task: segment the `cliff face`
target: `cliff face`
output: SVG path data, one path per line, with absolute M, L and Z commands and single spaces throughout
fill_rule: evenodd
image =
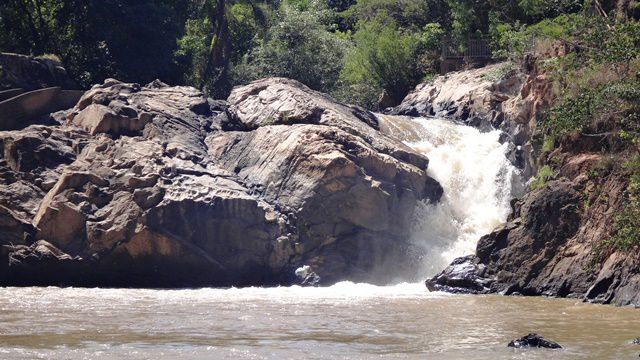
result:
M 475 254 L 456 260 L 440 274 L 426 282 L 429 289 L 456 292 L 491 293 L 579 297 L 592 302 L 640 305 L 640 274 L 638 257 L 635 252 L 601 252 L 601 244 L 612 236 L 615 215 L 621 208 L 629 174 L 623 170 L 605 169 L 607 173 L 597 177 L 590 176 L 590 172 L 609 161 L 601 152 L 594 138 L 582 137 L 567 140 L 551 153 L 540 154 L 535 152 L 532 141 L 543 110 L 547 109 L 553 98 L 551 84 L 546 73 L 535 66 L 535 61 L 528 59 L 522 69 L 508 71 L 496 79 L 496 70 L 506 66 L 501 64 L 464 72 L 454 73 L 419 86 L 395 111 L 399 113 L 448 116 L 482 128 L 498 128 L 508 133 L 504 140 L 512 143 L 512 161 L 523 169 L 527 175 L 534 175 L 539 164 L 553 163 L 556 169 L 555 180 L 549 181 L 540 188 L 529 192 L 513 203 L 513 212 L 507 224 L 480 239 Z
M 158 81 L 143 87 L 110 79 L 86 92 L 73 109 L 53 115 L 60 125 L 33 125 L 19 130 L 0 132 L 0 246 L 0 285 L 149 286 L 209 286 L 286 284 L 295 282 L 294 269 L 307 264 L 325 283 L 341 280 L 387 282 L 391 277 L 409 274 L 416 259 L 407 259 L 409 225 L 416 203 L 421 200 L 437 201 L 443 189 L 425 173 L 429 160 L 378 131 L 375 116 L 361 109 L 345 106 L 292 80 L 270 78 L 234 90 L 228 103 L 209 100 L 193 87 L 171 87 Z

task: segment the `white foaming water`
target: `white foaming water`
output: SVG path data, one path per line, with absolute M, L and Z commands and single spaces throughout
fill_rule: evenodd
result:
M 430 159 L 428 174 L 437 180 L 444 188 L 444 196 L 438 204 L 423 204 L 417 213 L 413 231 L 413 242 L 421 246 L 426 253 L 425 268 L 421 270 L 425 276 L 430 276 L 439 271 L 457 257 L 474 253 L 476 244 L 480 237 L 489 233 L 498 226 L 505 222 L 511 210 L 509 201 L 522 190 L 522 180 L 520 171 L 509 162 L 505 155 L 508 145 L 499 143 L 500 131 L 482 132 L 474 128 L 439 119 L 414 118 L 410 120 L 419 125 L 420 141 L 406 143 L 411 147 L 425 155 Z

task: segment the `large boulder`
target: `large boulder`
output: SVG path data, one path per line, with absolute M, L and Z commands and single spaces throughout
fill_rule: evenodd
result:
M 227 104 L 208 99 L 199 91 L 189 87 L 171 87 L 158 81 L 143 87 L 110 79 L 88 91 L 68 114 L 66 123 L 59 127 L 32 127 L 4 134 L 7 139 L 19 139 L 49 128 L 49 133 L 23 145 L 39 149 L 28 158 L 11 156 L 6 140 L 2 167 L 25 186 L 37 189 L 26 200 L 8 202 L 0 220 L 28 222 L 19 248 L 5 247 L 2 253 L 11 259 L 11 266 L 1 268 L 3 285 L 56 284 L 95 286 L 213 286 L 286 284 L 298 281 L 294 270 L 309 265 L 323 284 L 343 280 L 386 282 L 411 274 L 421 255 L 409 243 L 409 224 L 419 201 L 437 202 L 443 192 L 439 184 L 426 175 L 428 160 L 400 142 L 378 132 L 375 115 L 361 109 L 338 104 L 329 97 L 288 79 L 265 79 L 234 90 Z M 34 174 L 36 168 L 46 172 L 46 179 Z M 0 192 L 13 185 L 0 183 Z M 38 157 L 38 152 L 56 155 Z

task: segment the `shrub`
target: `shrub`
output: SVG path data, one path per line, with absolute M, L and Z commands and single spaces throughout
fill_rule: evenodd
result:
M 508 61 L 495 69 L 481 75 L 482 79 L 494 82 L 505 79 L 509 75 L 513 73 L 513 72 L 517 70 L 515 63 Z
M 639 83 L 635 78 L 629 81 L 619 82 L 593 87 L 583 87 L 577 90 L 573 96 L 563 96 L 558 104 L 552 108 L 543 125 L 552 135 L 557 136 L 583 132 L 588 129 L 600 127 L 604 130 L 620 128 L 623 134 L 637 133 L 640 129 L 640 125 L 637 120 L 640 109 L 640 90 Z
M 352 102 L 371 108 L 375 108 L 376 99 L 384 89 L 393 102 L 399 103 L 410 90 L 421 81 L 427 73 L 433 72 L 437 66 L 438 51 L 443 31 L 438 24 L 427 24 L 419 33 L 407 33 L 399 29 L 393 20 L 386 17 L 380 17 L 372 21 L 359 23 L 357 32 L 353 36 L 354 46 L 347 54 L 344 67 L 341 72 L 340 79 L 347 88 L 354 89 L 361 89 L 359 93 L 354 93 L 346 98 L 339 96 L 342 100 Z
M 628 250 L 640 244 L 640 156 L 636 156 L 626 163 L 625 167 L 631 171 L 631 175 L 627 187 L 625 200 L 622 211 L 615 216 L 614 223 L 614 228 L 615 234 L 611 240 L 611 242 L 615 249 L 624 250 Z
M 553 151 L 555 148 L 555 138 L 552 136 L 546 136 L 542 144 L 541 149 L 542 152 L 545 153 Z
M 248 53 L 232 70 L 233 78 L 235 83 L 243 83 L 260 78 L 270 76 L 278 76 L 291 78 L 299 81 L 316 90 L 330 92 L 336 88 L 348 43 L 335 34 L 328 31 L 324 25 L 319 21 L 321 17 L 315 12 L 301 11 L 285 5 L 279 11 L 279 21 L 268 29 L 265 40 L 260 41 L 258 46 Z
M 547 182 L 554 177 L 554 173 L 551 167 L 546 165 L 539 169 L 537 174 L 535 178 L 530 182 L 529 187 L 531 190 L 542 189 Z

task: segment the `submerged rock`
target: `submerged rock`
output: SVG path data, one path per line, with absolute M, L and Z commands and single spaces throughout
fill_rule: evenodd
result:
M 361 109 L 343 105 L 296 82 L 284 79 L 265 79 L 234 90 L 227 103 L 212 101 L 192 87 L 172 87 L 157 81 L 143 87 L 110 79 L 86 92 L 61 126 L 31 126 L 19 131 L 0 132 L 0 194 L 4 194 L 0 209 L 0 231 L 7 234 L 8 242 L 25 247 L 7 247 L 1 255 L 15 260 L 0 267 L 0 285 L 63 284 L 79 286 L 195 286 L 262 285 L 291 283 L 291 269 L 306 263 L 315 270 L 301 281 L 307 284 L 325 283 L 343 280 L 382 282 L 412 272 L 420 257 L 409 241 L 410 220 L 418 201 L 437 202 L 443 192 L 438 183 L 427 175 L 428 159 L 377 130 L 376 117 Z M 406 253 L 416 253 L 416 258 L 407 258 Z
M 548 340 L 543 337 L 535 333 L 531 333 L 521 338 L 510 341 L 508 347 L 520 348 L 531 347 L 544 348 L 555 349 L 559 349 L 563 347 L 555 342 Z

